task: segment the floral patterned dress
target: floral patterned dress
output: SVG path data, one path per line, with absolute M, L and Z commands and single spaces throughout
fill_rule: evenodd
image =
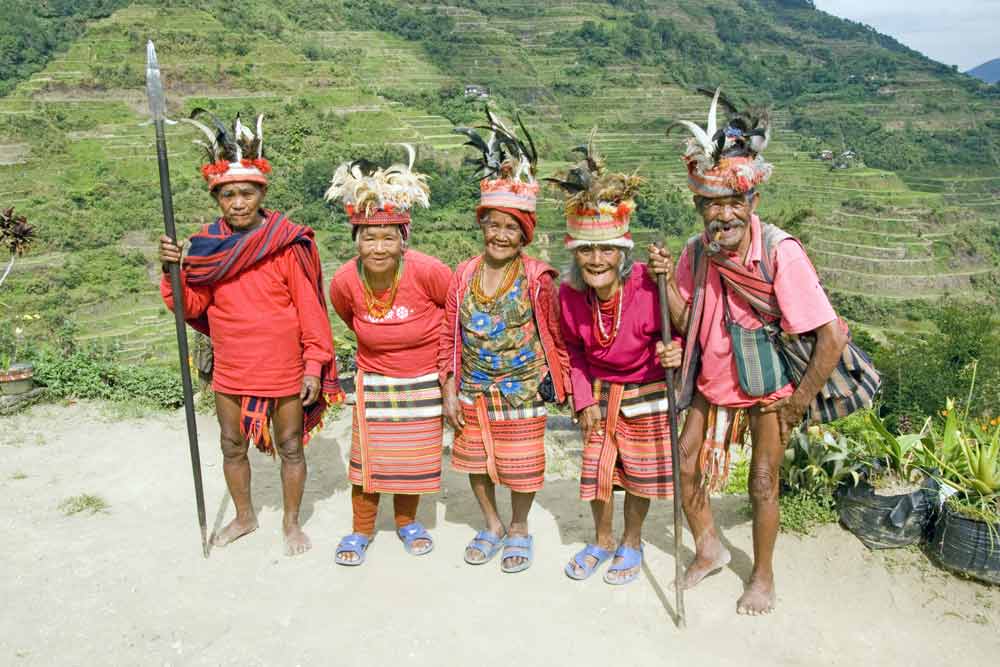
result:
M 538 397 L 539 385 L 546 372 L 546 363 L 533 312 L 530 297 L 526 290 L 527 281 L 522 271 L 508 292 L 486 307 L 479 303 L 470 289 L 466 294 L 459 310 L 463 349 L 462 356 L 461 394 L 464 402 L 471 402 L 476 394 L 490 392 L 495 388 L 515 414 L 494 415 L 499 418 L 514 418 L 535 416 L 538 408 L 544 409 L 544 404 Z

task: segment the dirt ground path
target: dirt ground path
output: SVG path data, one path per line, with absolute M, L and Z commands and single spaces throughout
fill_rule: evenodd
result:
M 462 548 L 478 527 L 474 501 L 463 476 L 448 472 L 444 492 L 423 502 L 419 516 L 437 540 L 435 552 L 419 559 L 405 555 L 393 532 L 388 500 L 384 498 L 379 533 L 362 568 L 335 567 L 332 558 L 337 540 L 350 530 L 349 488 L 345 466 L 350 444 L 349 417 L 334 420 L 310 447 L 304 518 L 315 549 L 296 559 L 285 558 L 281 552 L 278 468 L 265 456 L 253 455 L 254 497 L 262 526 L 255 534 L 201 558 L 182 414 L 123 419 L 106 405 L 40 406 L 16 417 L 0 418 L 0 542 L 3 546 L 3 574 L 0 578 L 0 665 L 605 665 L 873 665 L 994 664 L 1000 645 L 1000 590 L 957 579 L 932 568 L 918 552 L 870 553 L 848 533 L 832 525 L 807 538 L 780 536 L 776 566 L 780 607 L 770 618 L 737 617 L 734 604 L 750 566 L 750 528 L 739 498 L 716 499 L 717 515 L 734 552 L 733 564 L 687 595 L 688 628 L 680 632 L 672 621 L 674 563 L 669 502 L 654 504 L 646 530 L 646 562 L 642 578 L 627 587 L 611 588 L 596 577 L 581 584 L 564 577 L 562 564 L 590 537 L 589 509 L 577 499 L 577 484 L 569 475 L 554 476 L 540 494 L 530 518 L 536 542 L 535 566 L 518 576 L 501 574 L 498 562 L 475 568 L 462 563 Z M 210 526 L 232 516 L 225 494 L 214 417 L 199 417 Z M 109 505 L 104 513 L 66 515 L 57 508 L 64 499 L 84 493 L 100 495 Z M 682 558 L 690 556 L 691 540 L 687 533 Z

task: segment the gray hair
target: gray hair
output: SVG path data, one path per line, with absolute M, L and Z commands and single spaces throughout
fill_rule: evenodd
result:
M 563 281 L 578 291 L 585 291 L 589 288 L 583 277 L 582 272 L 576 259 L 576 254 L 574 249 L 569 267 L 564 273 L 566 277 Z M 623 283 L 631 274 L 634 264 L 634 259 L 632 255 L 632 248 L 621 247 L 622 258 L 618 268 L 619 279 Z

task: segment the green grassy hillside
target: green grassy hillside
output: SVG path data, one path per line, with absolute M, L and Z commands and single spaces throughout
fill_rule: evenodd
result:
M 240 4 L 205 2 L 105 3 L 108 16 L 87 21 L 78 36 L 37 56 L 45 66 L 1 69 L 8 94 L 0 99 L 0 206 L 14 205 L 39 227 L 40 244 L 16 266 L 0 297 L 0 316 L 41 313 L 32 335 L 116 344 L 125 360 L 168 359 L 173 326 L 158 297 L 152 250 L 161 225 L 152 128 L 145 125 L 144 43 L 154 38 L 164 72 L 171 112 L 177 117 L 200 105 L 224 115 L 265 113 L 266 145 L 275 168 L 270 204 L 319 229 L 328 273 L 350 252 L 342 219 L 318 199 L 335 162 L 402 140 L 415 143 L 434 178 L 435 211 L 418 215 L 416 244 L 453 261 L 476 248 L 470 217 L 474 188 L 454 170 L 465 154 L 451 128 L 479 117 L 482 104 L 463 97 L 464 84 L 485 85 L 502 113 L 521 112 L 543 150 L 542 172 L 551 172 L 594 126 L 612 168 L 637 169 L 650 180 L 643 236 L 668 234 L 675 246 L 695 223 L 685 201 L 679 135 L 664 136 L 672 118 L 703 119 L 708 100 L 690 91 L 695 84 L 722 85 L 730 93 L 773 106 L 778 128 L 767 156 L 776 164 L 775 178 L 763 191 L 763 216 L 799 234 L 845 313 L 880 328 L 907 328 L 906 313 L 919 320 L 923 303 L 948 298 L 994 299 L 999 295 L 1000 103 L 997 89 L 954 72 L 870 30 L 790 1 L 720 0 L 711 7 L 692 0 L 613 0 L 606 2 L 366 2 L 254 0 Z M 197 170 L 194 129 L 179 124 L 168 129 L 176 213 L 186 234 L 213 217 L 212 207 Z M 537 253 L 562 262 L 559 203 L 550 196 L 544 203 Z M 861 160 L 844 170 L 815 157 L 821 149 L 857 151 Z

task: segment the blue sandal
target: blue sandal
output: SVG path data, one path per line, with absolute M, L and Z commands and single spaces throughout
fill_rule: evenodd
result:
M 621 562 L 615 565 L 609 567 L 604 577 L 604 582 L 610 585 L 624 585 L 630 583 L 636 579 L 639 575 L 643 557 L 643 548 L 640 543 L 640 548 L 637 550 L 624 545 L 620 545 L 614 554 L 614 558 L 622 558 Z M 623 578 L 608 578 L 614 573 L 621 572 L 635 568 L 635 572 L 628 576 Z
M 335 562 L 340 565 L 347 566 L 358 566 L 363 564 L 365 560 L 367 549 L 371 541 L 368 537 L 360 534 L 354 533 L 343 537 L 338 546 L 335 555 Z M 357 555 L 357 559 L 352 561 L 342 560 L 339 555 L 349 553 Z
M 404 548 L 407 553 L 414 556 L 419 556 L 424 555 L 433 550 L 434 545 L 431 536 L 424 526 L 418 522 L 414 521 L 398 529 L 397 534 L 403 542 Z M 421 538 L 429 542 L 428 546 L 421 550 L 417 550 L 413 547 L 413 543 Z
M 476 534 L 466 547 L 465 562 L 472 565 L 481 565 L 490 561 L 500 550 L 504 546 L 505 536 L 500 536 L 484 530 Z M 468 552 L 470 548 L 478 551 L 483 554 L 483 560 L 476 560 L 470 559 Z
M 578 575 L 572 563 L 567 563 L 564 569 L 566 575 L 572 579 L 580 581 L 584 580 L 590 577 L 599 566 L 611 558 L 613 554 L 611 551 L 603 549 L 593 544 L 588 544 L 574 556 L 573 562 L 583 571 L 583 575 Z M 597 561 L 591 566 L 586 559 L 589 555 Z
M 523 571 L 529 568 L 533 561 L 533 537 L 530 535 L 522 536 L 508 537 L 503 551 L 501 563 L 501 570 L 505 573 L 515 573 Z M 524 562 L 512 567 L 503 566 L 503 561 L 509 558 L 524 558 Z

